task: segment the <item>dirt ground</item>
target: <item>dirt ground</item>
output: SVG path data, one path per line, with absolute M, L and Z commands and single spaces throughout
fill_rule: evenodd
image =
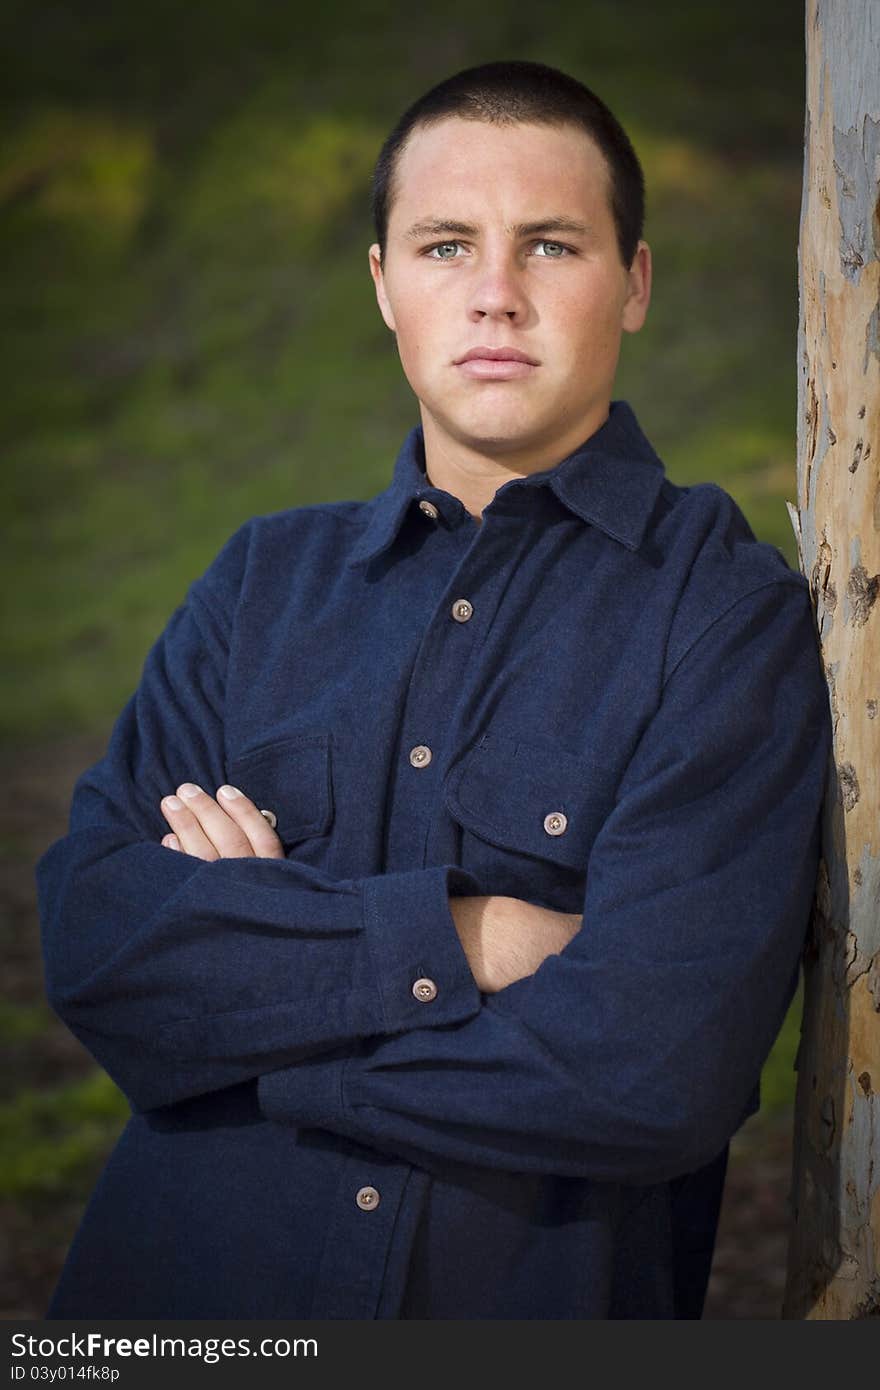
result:
M 31 1006 L 44 1000 L 33 873 L 34 862 L 53 839 L 64 833 L 71 792 L 77 775 L 104 751 L 101 738 L 73 738 L 33 747 L 5 748 L 0 755 L 6 795 L 0 805 L 0 965 L 5 983 L 4 1002 Z M 704 1319 L 779 1319 L 784 1289 L 789 1220 L 788 1200 L 791 1162 L 791 1114 L 755 1116 L 734 1136 Z M 16 1201 L 0 1198 L 0 1319 L 41 1318 L 83 1206 L 82 1191 Z M 94 1063 L 61 1024 L 52 1023 L 26 1042 L 8 1043 L 0 1078 L 0 1104 L 25 1088 L 55 1088 L 90 1072 Z

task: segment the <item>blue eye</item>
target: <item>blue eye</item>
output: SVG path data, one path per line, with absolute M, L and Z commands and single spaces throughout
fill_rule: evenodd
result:
M 461 242 L 454 240 L 428 246 L 423 253 L 430 258 L 449 261 L 460 258 L 456 253 L 461 247 Z M 560 259 L 574 254 L 572 248 L 563 243 L 542 239 L 532 244 L 536 247 L 552 248 L 544 251 L 539 258 Z M 453 254 L 443 254 L 448 248 Z

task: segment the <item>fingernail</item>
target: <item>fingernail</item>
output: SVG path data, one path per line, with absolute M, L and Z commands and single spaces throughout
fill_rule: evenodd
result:
M 235 787 L 227 784 L 220 787 L 217 793 L 227 799 L 234 799 L 239 797 L 243 794 Z
M 168 810 L 177 811 L 183 809 L 183 803 L 175 796 L 171 795 L 163 799 L 163 804 Z
M 186 799 L 192 799 L 201 794 L 201 789 L 198 785 L 190 783 L 186 783 L 181 785 L 178 789 L 179 794 Z

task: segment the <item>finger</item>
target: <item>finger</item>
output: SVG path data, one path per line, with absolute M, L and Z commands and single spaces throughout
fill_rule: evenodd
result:
M 178 838 L 174 833 L 170 833 L 163 837 L 161 842 L 163 846 L 176 851 L 181 851 L 181 846 Z
M 273 828 L 252 801 L 236 787 L 227 784 L 220 787 L 217 794 L 229 816 L 233 818 L 247 837 L 255 855 L 259 857 L 278 858 L 285 858 L 283 844 Z
M 167 796 L 160 804 L 160 809 L 177 837 L 182 851 L 208 861 L 213 861 L 221 857 L 219 850 L 202 828 L 200 821 L 184 802 L 178 796 Z
M 177 796 L 183 800 L 186 807 L 195 817 L 204 833 L 216 849 L 220 857 L 252 857 L 254 849 L 247 835 L 233 816 L 209 794 L 196 784 L 187 782 L 178 787 Z

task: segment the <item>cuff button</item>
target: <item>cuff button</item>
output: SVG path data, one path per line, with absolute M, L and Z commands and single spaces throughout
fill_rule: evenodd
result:
M 421 977 L 414 982 L 412 989 L 412 993 L 415 998 L 422 1002 L 429 1002 L 436 998 L 438 992 L 437 987 L 435 982 L 429 978 L 425 977 Z

